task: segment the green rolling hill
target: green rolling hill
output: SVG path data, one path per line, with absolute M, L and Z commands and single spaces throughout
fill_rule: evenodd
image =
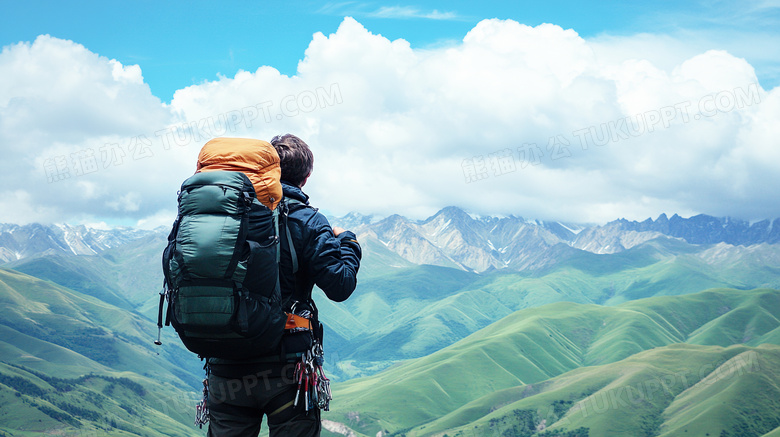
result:
M 162 383 L 127 372 L 106 372 L 86 374 L 75 378 L 54 377 L 23 367 L 0 363 L 0 436 L 32 436 L 55 435 L 86 436 L 199 436 L 203 433 L 192 426 L 192 407 L 195 401 L 195 394 L 179 390 L 167 383 Z
M 106 259 L 96 256 L 49 255 L 26 259 L 4 266 L 28 275 L 53 282 L 62 286 L 99 299 L 114 306 L 130 310 L 134 305 L 127 299 L 125 290 L 118 286 L 116 279 L 112 273 L 112 267 Z
M 558 303 L 516 312 L 450 346 L 428 356 L 403 363 L 376 375 L 339 384 L 335 392 L 334 411 L 329 418 L 368 436 L 383 430 L 418 435 L 435 435 L 464 426 L 480 426 L 483 415 L 488 425 L 499 417 L 497 407 L 538 396 L 530 405 L 557 408 L 556 418 L 569 413 L 576 403 L 613 383 L 610 379 L 627 371 L 622 367 L 640 363 L 674 374 L 687 366 L 708 371 L 693 372 L 700 379 L 717 370 L 721 364 L 741 352 L 756 352 L 760 364 L 757 373 L 776 387 L 780 374 L 774 371 L 780 363 L 780 347 L 759 345 L 776 339 L 780 324 L 780 291 L 765 289 L 747 291 L 720 289 L 682 296 L 658 297 L 607 307 L 592 304 Z M 647 429 L 673 429 L 690 417 L 683 409 L 676 409 L 673 402 L 681 392 L 652 408 L 664 408 L 643 419 L 634 417 L 632 421 L 648 420 Z M 580 378 L 589 388 L 576 393 L 542 395 L 560 384 L 558 378 L 573 378 L 580 374 L 587 375 Z M 568 429 L 583 427 L 599 430 L 595 435 L 642 435 L 638 434 L 600 434 L 608 429 L 589 420 L 576 421 L 572 415 Z M 740 401 L 723 387 L 726 403 L 732 405 Z M 631 408 L 620 409 L 614 414 L 631 416 Z M 523 404 L 511 408 L 506 414 L 527 409 Z M 551 420 L 547 424 L 553 430 L 562 427 Z M 722 346 L 747 343 L 736 348 Z M 649 370 L 638 378 L 649 378 Z M 625 425 L 636 429 L 636 422 Z M 699 350 L 704 358 L 695 358 Z
M 607 437 L 618 436 L 763 436 L 780 426 L 780 387 L 780 346 L 764 345 L 754 348 L 739 345 L 727 347 L 675 344 L 642 352 L 615 363 L 593 367 L 584 367 L 539 383 L 516 386 L 479 398 L 439 419 L 403 433 L 409 435 L 434 435 L 445 430 L 451 436 L 484 435 L 524 436 L 539 435 L 595 435 Z
M 191 415 L 202 372 L 198 359 L 183 348 L 171 329 L 164 335 L 165 348 L 155 347 L 152 342 L 156 337 L 156 326 L 149 320 L 137 314 L 59 285 L 10 270 L 0 269 L 0 418 L 0 430 L 15 435 L 36 435 L 56 429 L 69 430 L 100 430 L 96 435 L 192 435 Z M 145 431 L 132 434 L 133 429 Z
M 163 348 L 155 347 L 152 341 L 157 337 L 155 324 L 141 316 L 106 303 L 97 299 L 42 280 L 9 270 L 0 269 L 0 326 L 9 334 L 3 337 L 2 346 L 19 350 L 19 354 L 3 354 L 3 361 L 30 367 L 36 370 L 47 371 L 45 365 L 56 365 L 57 371 L 69 373 L 66 369 L 72 364 L 71 355 L 74 351 L 81 356 L 80 362 L 87 358 L 90 364 L 86 370 L 111 369 L 122 371 L 130 371 L 167 381 L 177 381 L 183 387 L 191 385 L 192 375 L 200 375 L 197 359 L 192 360 L 192 354 L 186 351 L 170 329 L 164 331 L 167 346 Z M 79 374 L 85 370 L 79 363 L 73 370 Z
M 421 266 L 391 269 L 384 275 L 375 274 L 360 283 L 353 297 L 344 303 L 334 304 L 315 294 L 324 321 L 332 336 L 345 341 L 339 344 L 330 343 L 328 350 L 340 364 L 335 374 L 342 378 L 366 375 L 400 360 L 426 356 L 516 311 L 557 302 L 570 302 L 611 306 L 653 296 L 683 295 L 719 287 L 746 289 L 761 287 L 780 288 L 780 269 L 776 265 L 778 246 L 762 245 L 747 248 L 728 246 L 694 246 L 681 241 L 661 238 L 615 254 L 599 255 L 562 245 L 555 246 L 559 260 L 557 266 L 534 272 L 519 272 L 503 270 L 475 274 L 445 267 Z

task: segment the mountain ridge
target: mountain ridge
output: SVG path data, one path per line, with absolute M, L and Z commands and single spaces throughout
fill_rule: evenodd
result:
M 353 230 L 362 242 L 372 241 L 412 264 L 430 264 L 480 272 L 496 269 L 535 270 L 549 265 L 551 248 L 561 243 L 574 248 L 597 254 L 617 253 L 656 238 L 679 239 L 691 244 L 703 245 L 724 243 L 743 246 L 780 243 L 780 219 L 751 222 L 726 217 L 722 218 L 701 214 L 686 218 L 675 214 L 670 218 L 664 213 L 654 220 L 630 221 L 623 218 L 599 225 L 525 219 L 521 216 L 475 216 L 456 206 L 447 206 L 424 220 L 414 220 L 395 214 L 382 218 L 355 213 L 329 218 L 333 225 Z M 33 223 L 25 225 L 0 224 L 0 263 L 8 263 L 32 257 L 48 255 L 99 255 L 109 250 L 149 236 L 167 234 L 168 229 L 143 230 L 129 227 L 103 228 L 79 225 Z
M 430 264 L 481 272 L 497 269 L 536 270 L 548 267 L 555 262 L 553 255 L 561 251 L 554 246 L 561 244 L 595 254 L 610 254 L 624 251 L 657 238 L 684 241 L 689 244 L 704 245 L 724 243 L 743 246 L 780 243 L 780 219 L 762 221 L 753 223 L 729 218 L 718 218 L 701 214 L 685 219 L 676 214 L 669 218 L 663 213 L 655 221 L 649 218 L 643 222 L 618 219 L 603 225 L 576 224 L 553 221 L 528 220 L 520 216 L 496 217 L 480 217 L 472 215 L 458 207 L 450 206 L 423 220 L 411 220 L 395 214 L 380 220 L 368 219 L 355 220 L 353 215 L 343 224 L 352 224 L 359 240 L 376 240 L 406 260 L 416 264 Z M 339 218 L 332 218 L 334 225 L 342 225 Z
M 0 223 L 0 263 L 6 263 L 36 256 L 57 254 L 62 255 L 96 255 L 109 249 L 114 248 L 159 231 L 151 231 L 128 227 L 121 227 L 106 229 L 84 225 L 53 224 L 49 225 L 34 223 L 23 225 Z

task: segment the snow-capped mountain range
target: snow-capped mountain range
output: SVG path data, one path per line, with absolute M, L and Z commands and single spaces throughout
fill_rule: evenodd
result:
M 36 256 L 47 255 L 96 255 L 110 248 L 117 247 L 155 232 L 151 231 L 125 227 L 121 227 L 110 229 L 101 229 L 84 225 L 73 226 L 65 224 L 45 225 L 34 223 L 29 225 L 0 224 L 0 262 L 5 263 Z
M 520 270 L 541 268 L 548 265 L 566 249 L 577 249 L 598 254 L 617 253 L 656 238 L 679 239 L 691 244 L 707 245 L 720 243 L 748 246 L 765 243 L 774 244 L 780 242 L 780 219 L 749 223 L 744 221 L 700 215 L 688 218 L 675 215 L 670 218 L 663 214 L 655 220 L 648 219 L 641 222 L 619 219 L 601 226 L 530 220 L 518 216 L 500 217 L 475 217 L 457 207 L 447 207 L 425 220 L 411 220 L 397 214 L 381 219 L 354 213 L 330 220 L 333 224 L 355 231 L 367 254 L 381 255 L 388 264 L 432 264 L 480 272 L 493 269 L 510 268 Z M 0 264 L 43 255 L 94 255 L 149 235 L 167 233 L 167 228 L 151 231 L 131 228 L 100 229 L 86 226 L 28 224 L 24 225 L 0 224 Z
M 663 213 L 658 219 L 639 222 L 620 219 L 602 226 L 540 221 L 514 216 L 500 218 L 492 217 L 474 217 L 456 207 L 447 207 L 426 220 L 415 221 L 396 215 L 377 221 L 369 217 L 352 214 L 342 219 L 331 220 L 337 225 L 353 229 L 361 241 L 368 242 L 375 241 L 404 260 L 416 264 L 429 264 L 455 267 L 480 272 L 492 269 L 510 268 L 520 270 L 541 268 L 551 264 L 564 248 L 572 248 L 598 254 L 618 253 L 656 238 L 679 239 L 691 244 L 713 244 L 722 243 L 747 246 L 764 243 L 773 244 L 780 242 L 780 219 L 772 221 L 767 220 L 751 224 L 744 221 L 700 215 L 685 219 L 675 214 L 671 219 Z

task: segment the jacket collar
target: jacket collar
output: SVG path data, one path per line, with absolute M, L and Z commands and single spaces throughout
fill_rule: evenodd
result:
M 283 191 L 284 196 L 297 200 L 304 203 L 308 205 L 309 196 L 304 193 L 299 187 L 295 186 L 284 181 L 282 181 L 282 185 Z

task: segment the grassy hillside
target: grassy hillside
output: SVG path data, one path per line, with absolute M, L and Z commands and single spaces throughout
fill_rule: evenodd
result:
M 493 271 L 477 275 L 445 267 L 421 266 L 391 269 L 385 274 L 372 274 L 370 279 L 362 280 L 352 298 L 343 303 L 332 304 L 319 293 L 316 298 L 330 336 L 345 342 L 331 342 L 328 349 L 340 362 L 336 376 L 343 377 L 369 374 L 400 360 L 426 356 L 518 310 L 559 302 L 608 305 L 612 306 L 646 297 L 683 295 L 719 287 L 746 289 L 761 287 L 780 288 L 780 269 L 773 263 L 780 255 L 780 246 L 763 245 L 747 248 L 724 245 L 697 246 L 666 238 L 650 241 L 623 252 L 606 255 L 593 254 L 562 245 L 556 246 L 553 251 L 558 260 L 554 267 L 534 272 Z M 777 332 L 766 335 L 778 336 Z
M 56 429 L 103 429 L 97 435 L 131 435 L 117 430 L 146 429 L 140 435 L 190 435 L 192 400 L 202 377 L 201 362 L 182 347 L 170 329 L 165 334 L 163 347 L 153 346 L 157 327 L 146 318 L 84 294 L 15 271 L 0 269 L 0 407 L 0 429 L 16 436 L 20 431 L 39 432 Z M 176 408 L 170 407 L 177 398 Z
M 780 425 L 780 347 L 769 345 L 753 348 L 742 346 L 721 347 L 676 344 L 643 352 L 619 362 L 601 366 L 580 368 L 538 384 L 517 386 L 476 400 L 438 420 L 409 431 L 407 435 L 431 435 L 445 429 L 451 436 L 484 435 L 529 436 L 542 429 L 555 436 L 576 430 L 587 430 L 590 436 L 762 436 Z
M 145 301 L 161 290 L 163 278 L 162 269 L 162 253 L 167 241 L 167 235 L 158 233 L 131 242 L 122 246 L 105 251 L 100 255 L 113 266 L 112 273 L 115 282 L 124 292 L 124 296 L 130 301 L 136 305 Z
M 109 262 L 101 257 L 91 256 L 50 255 L 41 257 L 25 259 L 6 266 L 25 274 L 53 282 L 62 286 L 99 299 L 114 306 L 126 309 L 132 309 L 133 305 L 126 297 L 123 289 L 119 287 Z
M 0 269 L 0 328 L 6 333 L 0 341 L 0 345 L 6 353 L 2 354 L 2 361 L 27 366 L 37 370 L 50 371 L 54 365 L 59 371 L 80 373 L 107 368 L 122 371 L 129 371 L 178 383 L 183 387 L 192 385 L 200 376 L 199 362 L 195 356 L 184 349 L 171 329 L 165 330 L 165 347 L 156 347 L 153 343 L 157 333 L 156 325 L 143 317 L 66 288 L 13 271 Z
M 15 436 L 69 435 L 144 436 L 190 436 L 203 435 L 191 425 L 192 406 L 195 401 L 195 394 L 176 389 L 168 384 L 127 373 L 88 374 L 75 378 L 54 377 L 22 367 L 0 362 L 0 431 Z
M 746 342 L 753 345 L 775 338 L 780 322 L 768 316 L 780 314 L 780 291 L 767 289 L 746 291 L 720 289 L 691 295 L 653 298 L 610 307 L 591 304 L 557 303 L 517 312 L 434 354 L 404 363 L 373 376 L 338 384 L 332 419 L 353 426 L 356 431 L 371 435 L 383 429 L 396 431 L 427 426 L 465 408 L 464 425 L 475 419 L 472 403 L 484 397 L 513 395 L 511 390 L 528 386 L 537 389 L 557 377 L 580 368 L 597 368 L 631 358 L 635 354 L 686 342 L 716 346 Z M 599 380 L 588 376 L 587 381 L 600 391 Z M 679 355 L 681 362 L 689 362 L 683 349 Z M 484 404 L 491 409 L 500 403 L 492 400 Z M 656 357 L 659 365 L 665 365 L 662 354 Z

